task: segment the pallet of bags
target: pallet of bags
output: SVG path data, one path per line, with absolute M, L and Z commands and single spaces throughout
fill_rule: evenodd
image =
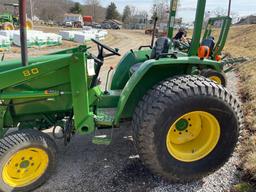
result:
M 93 38 L 96 38 L 96 35 L 92 33 L 86 33 L 82 32 L 84 33 L 75 34 L 75 36 L 74 41 L 78 43 L 82 43 L 81 44 L 85 43 L 89 41 Z
M 52 33 L 45 33 L 41 31 L 34 31 L 30 30 L 32 31 L 27 31 L 27 46 L 30 47 L 44 47 L 61 45 L 62 43 L 62 37 L 59 35 Z M 18 46 L 21 46 L 20 39 L 20 34 L 19 32 L 15 32 L 13 38 L 13 43 Z
M 30 47 L 34 47 L 39 45 L 37 44 L 41 44 L 41 41 L 43 41 L 42 37 L 43 32 L 39 31 L 30 30 L 28 31 L 27 32 L 27 46 Z M 20 37 L 20 33 L 19 31 L 15 31 L 13 37 L 13 43 L 17 46 L 21 46 Z
M 85 43 L 89 41 L 93 38 L 100 39 L 98 40 L 103 40 L 108 34 L 109 33 L 105 30 L 102 30 L 94 29 L 90 27 L 84 27 L 83 30 L 77 31 L 62 31 L 58 34 L 61 35 L 64 40 L 74 41 L 78 43 Z
M 0 34 L 1 36 L 5 36 L 5 37 L 9 38 L 10 41 L 13 41 L 13 37 L 15 30 L 0 30 Z
M 104 40 L 105 38 L 108 34 L 109 33 L 105 30 L 98 30 L 96 34 L 96 38 L 100 40 Z
M 61 45 L 62 43 L 62 36 L 54 33 L 47 33 L 48 40 L 47 41 L 47 46 L 54 46 Z
M 0 35 L 0 48 L 1 50 L 5 50 L 8 49 L 6 50 L 10 49 L 11 45 L 11 42 L 9 38 L 5 36 Z
M 36 33 L 38 34 L 34 34 L 35 42 L 35 46 L 40 47 L 46 47 L 47 46 L 48 38 L 47 34 L 43 33 Z
M 75 34 L 82 33 L 81 31 L 62 31 L 59 33 L 60 37 L 61 35 L 63 39 L 66 40 L 70 41 L 74 41 L 75 35 Z

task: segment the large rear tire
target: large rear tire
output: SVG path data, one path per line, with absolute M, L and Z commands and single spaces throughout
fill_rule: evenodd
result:
M 161 176 L 173 182 L 186 182 L 199 179 L 219 169 L 231 156 L 238 140 L 240 123 L 240 119 L 242 119 L 242 113 L 238 103 L 226 89 L 203 77 L 195 76 L 182 76 L 164 81 L 156 86 L 145 95 L 135 111 L 132 124 L 134 132 L 135 143 L 137 147 L 140 157 L 145 164 L 152 172 Z
M 9 192 L 17 191 L 21 192 L 30 191 L 36 188 L 41 185 L 49 178 L 53 171 L 55 167 L 56 161 L 56 145 L 54 141 L 47 135 L 39 131 L 33 130 L 26 130 L 22 131 L 17 131 L 10 134 L 6 136 L 0 140 L 0 169 L 1 173 L 0 182 L 0 191 Z

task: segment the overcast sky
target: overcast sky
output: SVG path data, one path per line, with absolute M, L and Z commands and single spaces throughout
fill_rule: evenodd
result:
M 116 3 L 117 6 L 120 13 L 122 13 L 124 8 L 124 6 L 129 5 L 135 6 L 140 10 L 150 11 L 151 8 L 153 4 L 153 0 L 101 0 L 101 5 L 106 6 L 112 2 Z M 232 11 L 237 12 L 240 16 L 244 16 L 252 14 L 256 14 L 256 0 L 232 0 Z M 189 21 L 193 20 L 194 15 L 195 11 L 196 5 L 197 0 L 181 0 L 181 8 L 178 14 L 178 16 L 182 16 L 185 20 Z M 206 10 L 213 10 L 218 8 L 222 8 L 227 9 L 228 5 L 228 0 L 207 0 L 207 6 Z M 74 0 L 82 3 L 86 1 L 85 0 Z

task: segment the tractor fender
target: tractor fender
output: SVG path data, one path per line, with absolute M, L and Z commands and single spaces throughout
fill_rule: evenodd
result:
M 163 58 L 156 60 L 149 60 L 143 63 L 137 71 L 132 75 L 122 91 L 120 97 L 118 104 L 116 113 L 114 119 L 114 125 L 118 126 L 119 122 L 122 117 L 128 118 L 132 116 L 133 112 L 139 101 L 146 93 L 149 90 L 155 85 L 161 81 L 167 78 L 174 76 L 181 75 L 185 75 L 188 68 L 189 67 L 200 65 L 219 71 L 221 70 L 220 63 L 210 60 L 204 59 L 206 60 L 201 60 L 197 57 L 178 57 L 177 59 Z M 123 115 L 125 114 L 128 108 L 128 114 Z M 155 73 L 156 72 L 159 74 L 155 75 Z M 165 73 L 169 71 L 169 74 Z M 152 79 L 153 73 L 154 75 Z

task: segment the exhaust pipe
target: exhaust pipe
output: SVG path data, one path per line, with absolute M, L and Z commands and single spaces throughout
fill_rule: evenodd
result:
M 229 0 L 228 13 L 229 18 L 231 14 L 231 0 Z
M 22 66 L 27 66 L 28 64 L 28 57 L 27 40 L 26 17 L 26 0 L 19 0 L 19 12 L 20 30 L 20 36 L 21 48 L 21 52 Z

